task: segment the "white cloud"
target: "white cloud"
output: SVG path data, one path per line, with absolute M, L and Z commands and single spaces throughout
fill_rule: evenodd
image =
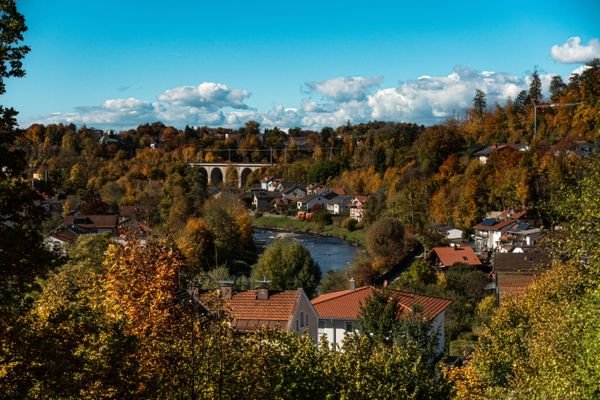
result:
M 582 38 L 578 36 L 575 36 L 568 39 L 566 42 L 561 45 L 554 45 L 551 49 L 551 55 L 553 59 L 559 62 L 568 64 L 573 63 L 584 63 L 592 61 L 595 58 L 600 58 L 600 41 L 596 38 L 590 39 L 587 45 L 581 45 Z
M 454 115 L 461 116 L 471 106 L 476 89 L 482 89 L 487 94 L 487 102 L 490 107 L 496 102 L 502 104 L 509 98 L 516 98 L 520 91 L 528 89 L 531 78 L 501 72 L 483 71 L 458 66 L 446 76 L 424 75 L 416 79 L 404 82 L 395 87 L 377 88 L 382 79 L 356 76 L 348 78 L 339 77 L 305 85 L 312 91 L 297 105 L 277 105 L 269 110 L 258 111 L 245 103 L 250 95 L 246 90 L 230 88 L 220 83 L 204 82 L 196 86 L 181 86 L 169 89 L 158 95 L 156 101 L 149 101 L 133 98 L 110 99 L 95 107 L 79 107 L 70 113 L 56 113 L 31 122 L 62 122 L 104 127 L 132 127 L 144 123 L 159 121 L 179 127 L 195 125 L 238 127 L 253 119 L 265 127 L 289 128 L 297 126 L 318 130 L 325 126 L 337 127 L 348 122 L 359 123 L 374 120 L 412 122 L 426 124 L 438 123 Z M 552 74 L 539 74 L 546 94 Z M 314 92 L 321 98 L 317 102 L 310 97 Z
M 579 75 L 585 71 L 586 70 L 590 68 L 592 68 L 588 65 L 582 65 L 574 69 L 571 73 L 571 75 L 575 75 L 575 74 Z
M 385 120 L 395 120 L 428 123 L 437 122 L 456 114 L 460 115 L 463 111 L 472 105 L 472 99 L 477 88 L 483 90 L 487 96 L 487 102 L 490 106 L 496 102 L 502 103 L 509 97 L 515 98 L 520 91 L 527 88 L 525 79 L 510 74 L 487 71 L 481 71 L 464 67 L 455 67 L 453 72 L 447 76 L 435 77 L 424 75 L 415 80 L 408 81 L 395 88 L 388 88 L 380 89 L 368 98 L 368 104 L 372 111 L 370 116 L 374 119 Z
M 156 120 L 154 112 L 154 105 L 146 101 L 130 97 L 126 99 L 106 99 L 101 106 L 85 107 L 77 107 L 74 112 L 68 113 L 63 113 L 57 112 L 43 118 L 40 122 L 51 123 L 68 123 L 104 126 L 117 126 L 123 124 L 129 126 L 149 122 Z
M 227 107 L 238 109 L 246 109 L 249 107 L 245 104 L 245 100 L 251 95 L 246 90 L 230 89 L 227 85 L 211 82 L 204 82 L 196 86 L 182 86 L 166 90 L 158 96 L 158 100 L 177 105 L 204 108 L 210 110 L 214 110 Z
M 318 82 L 309 82 L 305 85 L 311 90 L 318 93 L 325 98 L 338 102 L 347 102 L 353 100 L 365 100 L 369 93 L 383 81 L 382 77 L 370 77 L 355 76 L 351 77 L 338 77 Z

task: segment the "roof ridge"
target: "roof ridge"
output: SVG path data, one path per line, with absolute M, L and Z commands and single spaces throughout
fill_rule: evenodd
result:
M 415 293 L 408 292 L 400 290 L 392 289 L 390 289 L 394 292 L 410 295 L 408 296 L 415 296 L 433 298 L 442 300 L 453 301 L 451 300 L 443 297 L 427 295 Z
M 371 286 L 362 286 L 364 287 L 360 287 L 353 290 L 348 289 L 341 291 L 337 291 L 340 292 L 338 295 L 329 297 L 320 301 L 316 302 L 313 301 L 318 299 L 318 297 L 314 299 L 310 302 L 313 304 L 320 304 L 324 302 L 339 298 L 353 293 L 367 289 L 375 289 Z M 336 293 L 337 292 L 333 292 L 331 293 L 321 295 L 323 296 L 330 294 L 329 295 Z

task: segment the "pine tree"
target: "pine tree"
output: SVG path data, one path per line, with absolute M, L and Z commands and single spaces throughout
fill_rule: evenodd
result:
M 486 96 L 485 92 L 479 89 L 477 89 L 473 100 L 473 107 L 477 116 L 480 118 L 483 117 L 484 113 L 485 113 L 487 104 L 486 101 Z

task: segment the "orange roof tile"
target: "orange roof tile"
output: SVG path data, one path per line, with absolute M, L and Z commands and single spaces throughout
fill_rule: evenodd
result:
M 301 294 L 300 290 L 275 292 L 270 291 L 268 299 L 264 300 L 258 300 L 256 291 L 252 290 L 234 293 L 231 299 L 226 302 L 230 308 L 236 325 L 243 325 L 242 321 L 246 320 L 253 321 L 279 321 L 284 323 L 282 325 L 287 326 L 288 322 L 293 314 L 297 302 Z
M 478 258 L 473 250 L 470 246 L 458 246 L 456 247 L 437 247 L 433 248 L 432 252 L 436 254 L 440 261 L 444 266 L 449 267 L 457 263 L 472 265 L 481 265 L 481 262 Z
M 366 298 L 371 295 L 375 288 L 368 286 L 351 290 L 347 290 L 321 295 L 311 301 L 316 310 L 320 318 L 349 319 L 357 320 L 360 314 L 360 309 Z M 400 306 L 401 311 L 412 311 L 415 306 L 420 306 L 425 317 L 432 319 L 440 313 L 453 302 L 446 299 L 392 290 L 391 297 L 397 300 Z

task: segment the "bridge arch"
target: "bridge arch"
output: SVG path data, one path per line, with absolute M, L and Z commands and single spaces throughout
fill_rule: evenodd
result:
M 247 167 L 241 167 L 241 169 L 239 179 L 239 185 L 240 187 L 244 187 L 244 186 L 247 182 L 248 177 L 253 171 L 251 168 Z
M 219 167 L 215 167 L 214 169 L 213 167 L 210 173 L 210 183 L 213 185 L 218 185 L 223 182 L 224 178 L 224 177 L 223 173 Z
M 263 168 L 276 165 L 275 164 L 253 163 L 229 163 L 217 162 L 213 163 L 203 162 L 193 162 L 188 164 L 193 167 L 198 167 L 200 170 L 205 172 L 209 184 L 218 185 L 226 180 L 227 170 L 233 168 L 238 179 L 237 185 L 240 188 L 247 183 L 248 177 L 253 171 Z

